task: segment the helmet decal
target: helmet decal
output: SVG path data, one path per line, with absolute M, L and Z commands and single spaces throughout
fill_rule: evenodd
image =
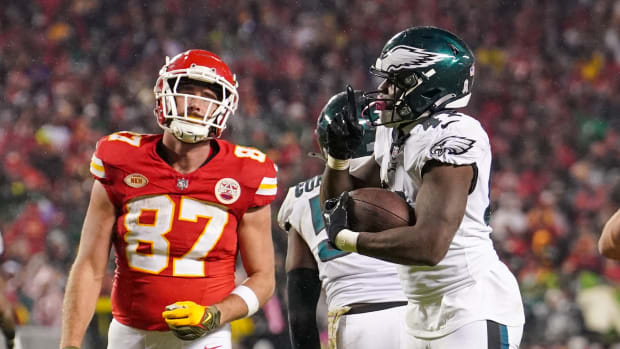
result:
M 402 45 L 394 47 L 388 51 L 383 53 L 380 58 L 377 59 L 376 66 L 377 69 L 388 72 L 392 72 L 404 69 L 422 68 L 430 66 L 444 59 L 452 58 L 450 55 L 431 52 L 420 48 Z

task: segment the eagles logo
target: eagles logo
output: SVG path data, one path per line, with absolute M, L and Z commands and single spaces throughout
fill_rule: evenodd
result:
M 430 152 L 433 155 L 438 156 L 442 156 L 445 154 L 458 155 L 463 154 L 473 147 L 475 140 L 469 139 L 464 137 L 454 136 L 449 136 L 442 139 L 431 147 Z
M 446 58 L 451 58 L 451 55 L 430 52 L 423 49 L 404 45 L 398 45 L 383 54 L 377 60 L 375 67 L 383 71 L 391 72 L 403 69 L 419 68 L 428 67 Z

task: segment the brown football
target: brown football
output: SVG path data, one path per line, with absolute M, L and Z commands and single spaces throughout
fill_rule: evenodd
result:
M 398 194 L 384 189 L 372 187 L 359 189 L 349 192 L 350 200 L 347 206 L 350 227 L 352 231 L 377 232 L 393 228 L 415 224 L 415 213 L 412 207 Z

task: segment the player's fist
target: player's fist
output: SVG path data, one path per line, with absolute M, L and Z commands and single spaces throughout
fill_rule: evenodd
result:
M 327 138 L 325 146 L 329 155 L 333 158 L 343 160 L 352 158 L 362 142 L 363 138 L 363 131 L 362 127 L 358 122 L 356 114 L 356 104 L 353 89 L 348 85 L 347 90 L 348 103 L 339 111 L 334 114 L 333 118 L 328 119 L 327 132 Z
M 348 216 L 346 207 L 350 198 L 348 192 L 344 192 L 338 197 L 329 199 L 325 202 L 323 215 L 329 240 L 337 249 L 336 242 L 336 238 L 339 232 L 349 228 Z
M 166 310 L 162 314 L 162 316 L 175 336 L 183 340 L 194 340 L 203 336 L 219 327 L 220 323 L 220 311 L 214 306 L 209 306 L 205 307 L 197 304 L 191 301 L 182 301 L 166 306 Z

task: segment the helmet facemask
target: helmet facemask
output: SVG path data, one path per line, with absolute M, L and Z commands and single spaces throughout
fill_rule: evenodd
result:
M 391 98 L 382 98 L 378 97 L 386 91 L 379 90 L 371 91 L 364 93 L 364 97 L 372 102 L 368 104 L 379 112 L 380 118 L 376 119 L 373 124 L 375 126 L 383 125 L 387 127 L 395 127 L 402 123 L 411 121 L 420 116 L 414 116 L 414 110 L 409 104 L 408 97 L 424 84 L 424 79 L 419 76 L 417 72 L 413 71 L 403 71 L 391 73 L 379 70 L 371 66 L 370 73 L 384 79 L 391 85 L 394 90 L 391 94 Z
M 190 68 L 166 71 L 167 64 L 163 67 L 154 89 L 157 105 L 155 112 L 160 127 L 170 130 L 177 139 L 187 143 L 195 143 L 214 138 L 218 138 L 226 127 L 227 118 L 234 113 L 238 104 L 238 94 L 235 86 L 216 73 L 215 69 L 200 65 L 192 64 Z M 202 88 L 207 88 L 214 93 L 213 97 L 203 96 L 187 93 L 183 87 L 193 85 Z M 199 112 L 195 110 L 197 105 L 201 107 Z

